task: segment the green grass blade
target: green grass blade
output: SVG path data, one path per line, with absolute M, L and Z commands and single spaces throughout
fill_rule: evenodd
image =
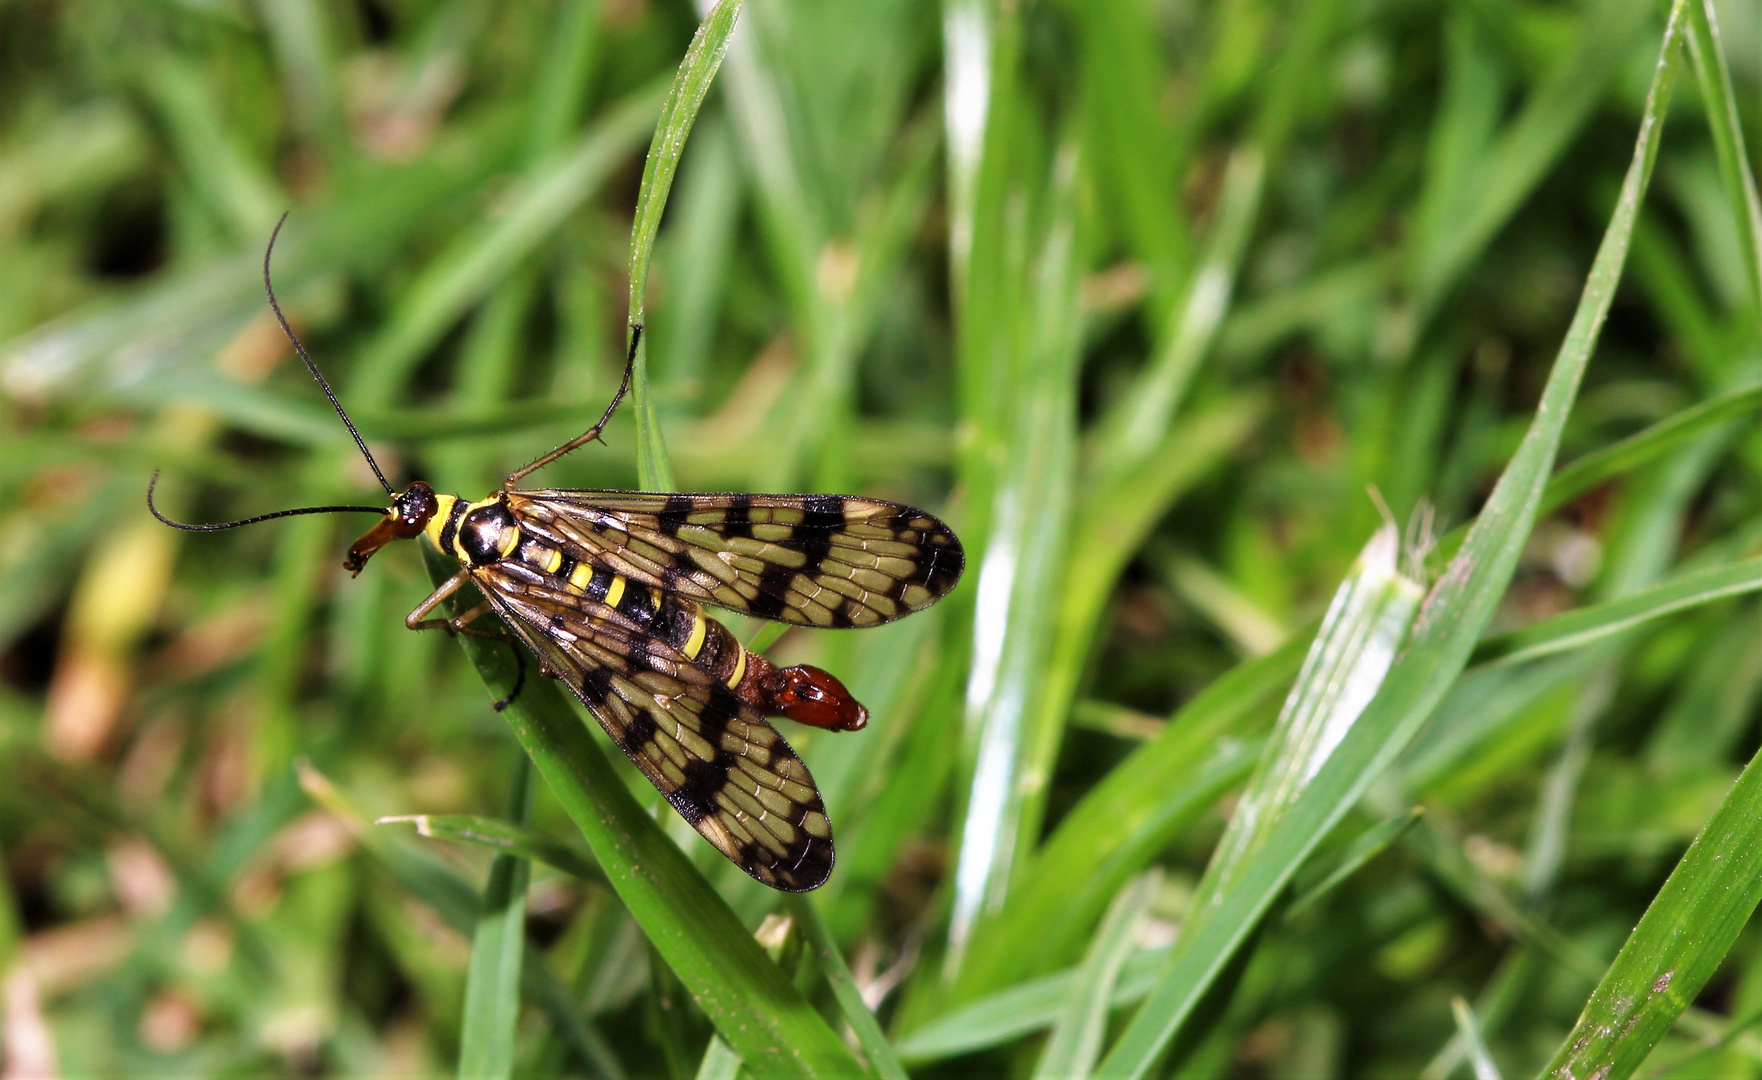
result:
M 526 156 L 529 163 L 538 161 L 565 143 L 568 135 L 579 123 L 579 114 L 596 68 L 595 64 L 602 14 L 602 0 L 563 0 L 554 17 L 554 26 L 535 88 L 527 124 Z
M 1610 478 L 1629 472 L 1664 455 L 1724 422 L 1744 415 L 1762 406 L 1762 385 L 1753 385 L 1729 391 L 1683 410 L 1625 439 L 1577 459 L 1558 470 L 1550 480 L 1544 495 L 1540 513 L 1545 514 Z
M 1026 790 L 1021 812 L 1024 836 L 1040 835 L 1045 801 L 1073 700 L 1084 673 L 1096 632 L 1120 577 L 1149 534 L 1181 497 L 1252 435 L 1263 413 L 1263 403 L 1257 396 L 1246 393 L 1198 412 L 1166 434 L 1157 446 L 1112 477 L 1086 486 L 1073 520 L 1049 656 L 1045 663 L 1031 741 L 1020 770 Z
M 328 11 L 318 0 L 271 0 L 258 6 L 264 30 L 279 66 L 286 99 L 294 106 L 293 124 L 302 136 L 333 158 L 349 153 L 341 115 L 336 60 Z
M 376 824 L 410 823 L 422 837 L 469 843 L 545 865 L 584 880 L 604 882 L 604 876 L 588 855 L 569 844 L 544 835 L 524 826 L 506 820 L 469 815 L 440 815 L 423 814 L 383 817 Z
M 1336 594 L 1276 724 L 1273 734 L 1201 881 L 1193 907 L 1199 918 L 1215 908 L 1232 906 L 1232 880 L 1282 826 L 1291 808 L 1364 712 L 1390 668 L 1418 608 L 1422 587 L 1398 573 L 1399 539 L 1394 525 L 1386 525 L 1373 536 Z
M 831 931 L 820 916 L 812 896 L 795 895 L 788 898 L 788 906 L 798 919 L 843 1012 L 876 1074 L 884 1080 L 906 1080 L 906 1074 L 893 1047 L 863 997 Z
M 1483 151 L 1473 171 L 1480 180 L 1464 194 L 1447 219 L 1440 214 L 1441 227 L 1415 250 L 1414 308 L 1422 324 L 1464 271 L 1506 223 L 1562 152 L 1638 46 L 1649 20 L 1650 8 L 1617 0 L 1604 0 L 1585 8 L 1583 34 L 1576 49 L 1538 85 L 1521 112 L 1498 139 Z
M 720 66 L 742 9 L 742 0 L 720 0 L 699 26 L 677 70 L 659 114 L 645 165 L 630 237 L 628 327 L 640 326 L 645 318 L 648 274 L 656 237 L 684 146 L 715 75 Z M 637 420 L 637 459 L 639 483 L 646 491 L 676 491 L 648 375 L 646 343 L 639 343 L 631 392 Z
M 1506 588 L 1531 529 L 1564 426 L 1613 298 L 1643 196 L 1649 183 L 1672 80 L 1672 67 L 1683 18 L 1679 1 L 1666 28 L 1633 155 L 1620 196 L 1530 428 L 1462 546 L 1427 599 L 1408 644 L 1376 698 L 1286 814 L 1284 822 L 1238 870 L 1229 907 L 1211 910 L 1184 926 L 1177 953 L 1162 985 L 1133 1020 L 1099 1070 L 1102 1075 L 1142 1077 L 1154 1068 L 1170 1040 L 1304 859 L 1405 747 L 1457 678 Z
M 554 682 L 529 676 L 523 692 L 504 712 L 517 737 L 568 814 L 583 833 L 612 886 L 648 938 L 728 1042 L 756 1073 L 813 1077 L 851 1075 L 860 1069 L 829 1027 L 768 958 L 732 912 L 630 792 Z M 514 662 L 506 643 L 462 636 L 460 642 L 494 694 L 503 695 L 513 686 Z M 439 556 L 425 549 L 434 581 L 442 581 L 449 569 Z
M 1733 220 L 1739 224 L 1741 252 L 1749 278 L 1753 316 L 1762 320 L 1762 203 L 1744 144 L 1742 124 L 1713 4 L 1705 1 L 1691 5 L 1687 42 L 1706 110 L 1722 180 L 1732 207 Z
M 1457 1027 L 1476 1080 L 1502 1080 L 1502 1076 L 1492 1058 L 1481 1032 L 1481 1028 L 1466 1000 L 1458 996 L 1452 999 L 1452 1010 Z
M 1596 1076 L 1610 1080 L 1624 1080 L 1639 1067 L 1716 971 L 1762 898 L 1762 771 L 1754 759 L 1670 875 L 1592 995 L 1575 1026 L 1541 1076 Z
M 1293 881 L 1294 898 L 1284 912 L 1286 922 L 1297 919 L 1365 865 L 1384 851 L 1420 820 L 1423 810 L 1417 807 L 1405 814 L 1390 816 L 1374 823 L 1357 836 L 1331 860 L 1310 860 Z
M 1024 1035 L 1051 1027 L 1064 1014 L 1079 975 L 1074 968 L 1020 983 L 946 1013 L 903 1038 L 897 1045 L 903 1060 L 915 1064 L 939 1060 L 1007 1043 Z M 1109 1005 L 1115 1008 L 1142 1000 L 1154 986 L 1159 972 L 1168 959 L 1169 948 L 1165 947 L 1136 951 L 1125 962 L 1114 986 Z
M 303 763 L 297 767 L 300 783 L 312 800 L 345 821 L 383 870 L 409 895 L 432 910 L 443 923 L 465 938 L 473 935 L 481 911 L 482 897 L 455 871 L 380 830 L 372 829 L 366 817 L 324 776 Z M 520 968 L 521 992 L 538 1005 L 581 1057 L 598 1068 L 608 1078 L 622 1076 L 624 1072 L 603 1036 L 583 1015 L 568 988 L 551 971 L 542 957 L 528 947 Z
M 525 950 L 526 897 L 531 863 L 516 854 L 498 853 L 492 860 L 475 933 L 467 979 L 463 1029 L 461 1035 L 458 1070 L 460 1080 L 497 1080 L 511 1076 L 515 1061 L 516 1028 L 519 1015 L 522 960 Z M 509 799 L 510 818 L 516 825 L 524 825 L 531 814 L 532 762 L 521 753 L 516 763 Z
M 696 1074 L 696 1080 L 734 1080 L 742 1074 L 743 1060 L 719 1037 L 712 1037 Z
M 1655 620 L 1714 601 L 1762 590 L 1762 556 L 1727 565 L 1697 570 L 1621 598 L 1546 619 L 1520 630 L 1488 639 L 1476 649 L 1475 661 L 1500 665 L 1518 663 L 1584 647 Z
M 225 124 L 224 109 L 213 87 L 206 85 L 199 67 L 183 58 L 150 49 L 146 63 L 138 72 L 142 91 L 158 111 L 191 182 L 198 186 L 202 205 L 234 239 L 242 242 L 266 236 L 287 200 L 268 170 L 245 150 Z
M 1090 944 L 1089 951 L 1075 973 L 1075 979 L 1062 1016 L 1056 1024 L 1035 1069 L 1035 1080 L 1057 1080 L 1088 1075 L 1101 1049 L 1112 999 L 1122 968 L 1132 950 L 1139 925 L 1161 886 L 1161 875 L 1154 870 L 1128 885 L 1114 900 Z
M 1210 349 L 1231 300 L 1235 279 L 1259 206 L 1265 171 L 1265 155 L 1257 145 L 1239 148 L 1229 158 L 1215 219 L 1199 264 L 1191 276 L 1162 349 L 1152 358 L 1130 392 L 1123 394 L 1115 413 L 1106 419 L 1095 443 L 1094 474 L 1110 478 L 1149 455 L 1164 437 L 1188 387 Z

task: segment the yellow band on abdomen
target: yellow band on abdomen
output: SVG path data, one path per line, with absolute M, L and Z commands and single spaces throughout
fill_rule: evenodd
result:
M 731 689 L 736 688 L 744 676 L 747 664 L 747 657 L 745 648 L 741 646 L 735 667 L 726 683 Z
M 684 655 L 689 659 L 695 660 L 701 651 L 707 637 L 707 620 L 702 611 L 698 610 L 694 614 L 694 621 L 691 633 L 683 648 Z

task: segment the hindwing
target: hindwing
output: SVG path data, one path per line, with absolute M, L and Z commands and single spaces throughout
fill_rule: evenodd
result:
M 587 707 L 612 739 L 696 830 L 751 876 L 770 887 L 797 892 L 816 888 L 829 877 L 834 858 L 830 824 L 811 774 L 780 733 L 727 686 L 659 638 L 633 627 L 611 608 L 513 576 L 496 564 L 474 569 L 472 578 L 503 620 Z

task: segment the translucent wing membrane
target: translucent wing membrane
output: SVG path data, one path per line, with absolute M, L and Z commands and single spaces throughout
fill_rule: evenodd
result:
M 926 607 L 952 589 L 965 565 L 959 540 L 939 519 L 914 508 L 879 500 L 827 495 L 659 494 L 582 490 L 544 489 L 508 493 L 509 505 L 524 526 L 576 558 L 594 561 L 631 579 L 735 612 L 806 626 L 837 628 L 876 626 Z
M 808 769 L 781 735 L 725 685 L 658 638 L 632 627 L 613 609 L 531 582 L 496 565 L 478 569 L 473 577 L 500 616 L 589 709 L 609 735 L 695 829 L 747 873 L 768 886 L 789 891 L 813 890 L 829 877 L 834 857 L 829 819 Z

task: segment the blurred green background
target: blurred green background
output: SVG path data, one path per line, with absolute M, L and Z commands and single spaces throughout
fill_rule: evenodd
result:
M 682 490 L 843 491 L 913 502 L 946 516 L 968 544 L 967 580 L 936 610 L 869 633 L 787 633 L 770 653 L 836 671 L 874 713 L 862 734 L 786 731 L 819 779 L 839 835 L 839 864 L 816 909 L 913 1076 L 1043 1074 L 1070 967 L 1100 978 L 1098 1031 L 1146 994 L 1322 611 L 1388 508 L 1402 523 L 1427 506 L 1439 534 L 1474 518 L 1528 425 L 1631 157 L 1665 13 L 1638 0 L 1022 0 L 751 0 L 684 154 L 648 281 L 648 376 L 674 476 Z M 379 501 L 373 479 L 266 311 L 258 264 L 278 215 L 277 293 L 395 484 L 419 477 L 471 497 L 590 422 L 615 386 L 623 354 L 628 238 L 654 118 L 702 11 L 657 0 L 0 0 L 0 939 L 7 1076 L 416 1076 L 456 1070 L 486 847 L 374 821 L 387 814 L 505 816 L 519 749 L 457 644 L 401 626 L 430 585 L 415 550 L 389 550 L 352 582 L 339 561 L 366 518 L 305 517 L 214 536 L 176 534 L 148 518 L 142 494 L 154 468 L 167 513 L 206 522 L 312 503 Z M 1471 670 L 1355 820 L 1400 822 L 1252 939 L 1159 1067 L 1172 1076 L 1470 1076 L 1451 999 L 1471 1001 L 1492 1057 L 1512 1075 L 1538 1070 L 1568 1033 L 1602 971 L 1757 745 L 1762 603 L 1739 595 L 1548 660 Z M 1755 252 L 1706 93 L 1684 55 L 1655 176 L 1608 325 L 1560 444 L 1566 462 L 1722 396 L 1739 404 L 1659 453 L 1550 509 L 1531 533 L 1491 628 L 1501 632 L 1761 548 L 1762 442 L 1747 422 L 1761 370 Z M 552 994 L 514 1002 L 513 1076 L 732 1076 L 704 1011 L 651 948 L 542 781 L 530 828 L 567 851 L 533 867 L 524 930 Z M 1762 1038 L 1724 1023 L 1762 1007 L 1762 942 L 1746 931 L 1662 1045 L 1655 1073 L 1762 1076 Z M 1762 6 L 1719 0 L 1717 12 L 1744 147 L 1762 144 Z M 635 430 L 628 406 L 597 445 L 547 470 L 547 486 L 635 487 Z M 665 825 L 751 931 L 780 904 L 659 808 Z M 1248 671 L 1254 690 L 1190 731 L 1170 714 Z M 795 971 L 800 990 L 847 1039 L 824 957 Z M 1103 786 L 1164 749 L 1162 779 L 1136 793 Z M 1129 880 L 1142 884 L 1131 920 L 1102 918 Z

